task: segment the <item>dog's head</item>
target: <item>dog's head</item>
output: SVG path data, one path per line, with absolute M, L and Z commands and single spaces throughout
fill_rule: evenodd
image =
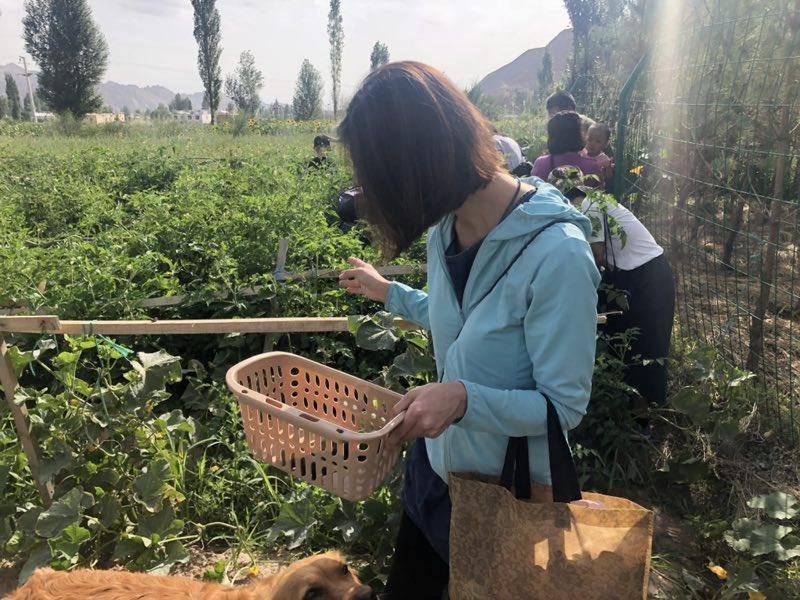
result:
M 372 600 L 377 597 L 370 587 L 361 583 L 342 555 L 334 551 L 324 554 L 315 556 L 296 562 L 276 577 L 271 592 L 270 600 Z

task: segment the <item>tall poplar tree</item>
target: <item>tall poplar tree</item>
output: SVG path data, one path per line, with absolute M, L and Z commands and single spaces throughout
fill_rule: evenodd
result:
M 198 44 L 198 69 L 205 91 L 203 103 L 211 111 L 211 123 L 215 124 L 217 111 L 220 103 L 222 86 L 222 80 L 220 62 L 221 52 L 220 15 L 216 5 L 216 0 L 191 0 L 194 11 L 194 36 Z
M 338 114 L 343 52 L 344 40 L 343 21 L 341 13 L 341 4 L 340 0 L 330 0 L 330 6 L 327 29 L 330 45 L 330 61 L 332 81 L 332 94 L 334 117 L 336 119 Z

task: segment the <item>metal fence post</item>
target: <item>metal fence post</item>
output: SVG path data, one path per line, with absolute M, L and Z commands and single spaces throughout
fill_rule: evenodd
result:
M 620 93 L 619 100 L 619 110 L 617 122 L 617 133 L 615 149 L 615 156 L 616 166 L 614 174 L 613 189 L 614 196 L 621 201 L 623 190 L 623 175 L 625 155 L 624 157 L 626 138 L 627 120 L 631 97 L 636 84 L 648 62 L 649 57 L 649 53 L 646 52 L 640 59 L 628 78 Z

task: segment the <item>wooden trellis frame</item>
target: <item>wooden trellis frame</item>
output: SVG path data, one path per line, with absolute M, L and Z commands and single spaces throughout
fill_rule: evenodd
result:
M 27 408 L 24 403 L 18 404 L 15 400 L 18 382 L 8 355 L 8 348 L 5 337 L 5 333 L 67 335 L 190 335 L 239 333 L 246 334 L 324 333 L 348 331 L 348 317 L 256 318 L 238 319 L 109 321 L 61 320 L 56 316 L 0 316 L 0 380 L 8 407 L 13 416 L 16 430 L 28 461 L 31 472 L 43 502 L 47 507 L 53 502 L 53 482 L 40 482 L 41 462 L 38 443 L 32 434 Z M 401 319 L 395 319 L 395 324 L 402 329 L 419 329 L 418 325 Z M 598 324 L 605 324 L 608 315 L 598 315 Z

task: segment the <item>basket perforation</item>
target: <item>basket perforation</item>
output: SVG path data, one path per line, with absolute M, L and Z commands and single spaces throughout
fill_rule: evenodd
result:
M 329 368 L 309 360 L 286 353 L 268 353 L 243 361 L 230 369 L 227 378 L 228 385 L 239 399 L 243 425 L 250 450 L 253 456 L 299 478 L 324 488 L 346 499 L 359 500 L 366 498 L 379 486 L 397 461 L 399 449 L 386 446 L 385 439 L 402 417 L 391 419 L 389 409 L 400 399 L 399 395 L 347 374 Z

